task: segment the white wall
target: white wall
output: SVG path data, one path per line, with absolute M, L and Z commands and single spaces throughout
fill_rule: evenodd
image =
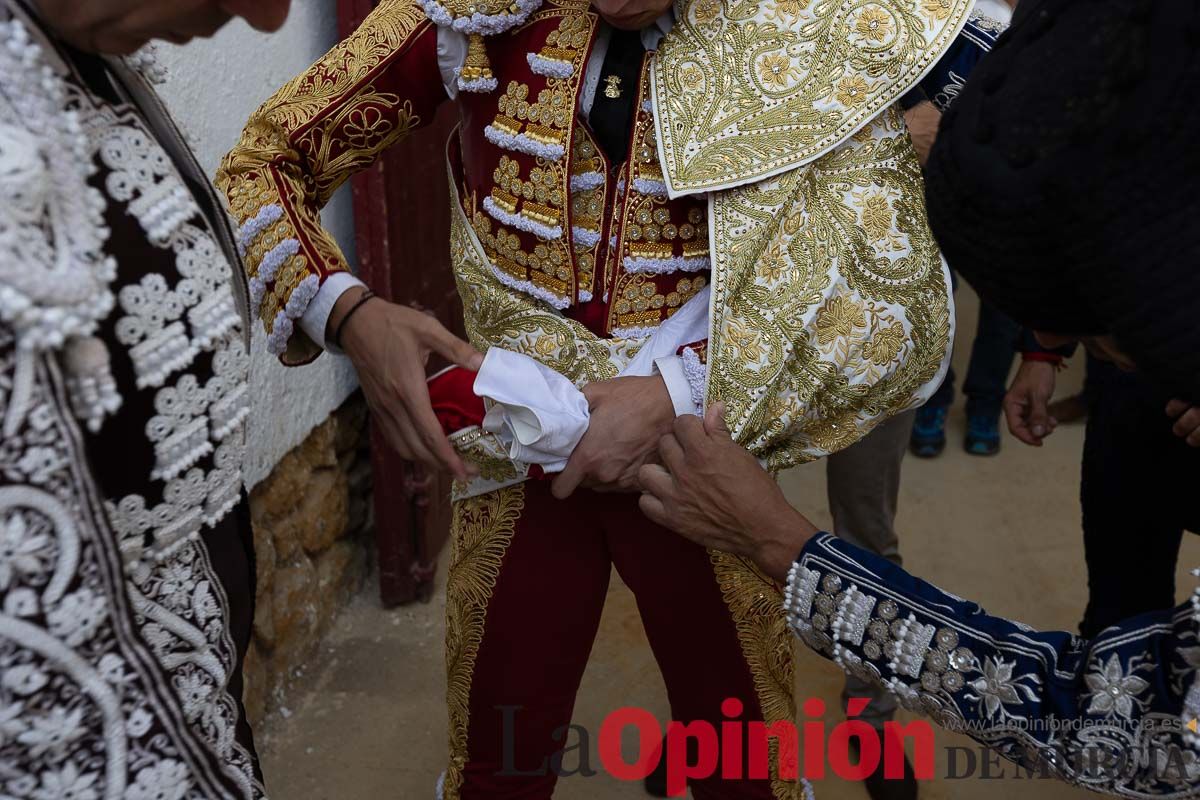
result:
M 237 142 L 247 117 L 282 85 L 311 64 L 337 41 L 336 0 L 306 0 L 293 4 L 293 13 L 285 28 L 271 36 L 259 34 L 240 21 L 231 24 L 211 40 L 197 42 L 185 47 L 159 46 L 159 57 L 171 75 L 160 91 L 211 177 L 223 156 Z M 354 390 L 356 383 L 347 360 L 325 354 L 311 367 L 284 368 L 266 352 L 262 325 L 255 323 L 252 373 L 253 411 L 249 426 L 247 482 L 251 486 L 265 478 L 279 459 L 298 443 Z M 344 188 L 325 211 L 325 223 L 354 264 L 352 212 L 348 188 Z

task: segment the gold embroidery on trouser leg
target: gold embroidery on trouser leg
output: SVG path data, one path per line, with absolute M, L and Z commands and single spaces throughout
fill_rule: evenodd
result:
M 453 507 L 453 550 L 447 585 L 446 632 L 447 700 L 448 705 L 450 758 L 444 785 L 444 800 L 454 800 L 459 797 L 468 750 L 469 699 L 475 664 L 484 633 L 487 607 L 500 573 L 502 559 L 513 539 L 516 523 L 524 506 L 524 486 L 518 485 L 457 502 Z
M 709 551 L 715 575 L 734 622 L 745 660 L 750 669 L 764 720 L 768 725 L 783 720 L 794 722 L 796 718 L 794 691 L 794 638 L 788 629 L 780 588 L 744 558 L 717 551 Z M 777 800 L 793 800 L 800 797 L 803 783 L 799 781 L 787 781 L 778 779 L 779 759 L 778 739 L 771 738 L 769 750 L 773 793 Z

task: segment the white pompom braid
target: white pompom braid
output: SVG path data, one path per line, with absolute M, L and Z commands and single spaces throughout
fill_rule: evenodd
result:
M 502 130 L 492 125 L 488 125 L 484 130 L 485 137 L 494 144 L 504 149 L 554 161 L 561 161 L 565 154 L 565 148 L 560 144 L 550 144 L 539 142 L 522 133 L 513 134 Z
M 626 256 L 623 260 L 624 269 L 631 274 L 643 274 L 660 275 L 678 272 L 697 272 L 711 269 L 711 260 L 707 257 L 692 257 L 674 256 L 667 258 L 655 258 Z
M 531 281 L 517 279 L 492 264 L 489 264 L 493 276 L 503 285 L 513 290 L 523 293 L 541 301 L 560 311 L 569 307 L 572 303 L 571 298 L 561 297 L 550 292 L 538 286 Z
M 692 400 L 697 410 L 697 414 L 702 416 L 705 408 L 708 373 L 707 366 L 701 361 L 696 351 L 690 347 L 684 349 L 681 356 L 683 370 L 688 382 Z
M 468 5 L 463 10 L 466 14 L 450 8 L 437 0 L 422 0 L 422 6 L 428 18 L 436 25 L 449 28 L 464 34 L 494 35 L 506 32 L 524 23 L 534 11 L 541 7 L 542 0 L 518 0 L 506 7 L 506 11 L 496 14 L 486 14 L 478 11 L 476 5 Z
M 561 226 L 550 226 L 532 219 L 522 214 L 509 212 L 502 208 L 490 197 L 485 197 L 482 205 L 489 215 L 500 222 L 536 236 L 546 241 L 554 241 L 562 238 L 563 230 Z
M 588 248 L 594 248 L 601 240 L 601 232 L 585 228 L 578 226 L 573 226 L 572 230 L 573 244 Z
M 651 179 L 641 178 L 636 178 L 633 182 L 633 187 L 636 192 L 643 195 L 658 197 L 668 197 L 668 188 L 665 182 Z
M 605 181 L 605 176 L 599 172 L 588 172 L 584 173 L 572 175 L 570 179 L 570 191 L 573 193 L 588 191 L 601 187 Z
M 461 74 L 461 70 L 456 70 L 456 85 L 460 91 L 485 94 L 494 91 L 498 85 L 497 79 L 494 77 L 473 79 L 469 80 L 462 78 Z
M 165 84 L 170 76 L 169 72 L 159 57 L 159 51 L 157 43 L 151 42 L 136 52 L 124 58 L 125 64 L 131 69 L 137 72 L 151 84 L 156 86 Z
M 568 79 L 574 75 L 574 65 L 570 62 L 553 59 L 534 53 L 527 53 L 527 61 L 533 73 L 546 77 L 561 79 Z
M 280 356 L 286 352 L 288 343 L 294 331 L 293 321 L 287 316 L 285 310 L 280 310 L 275 317 L 271 332 L 267 340 L 267 351 L 273 355 Z
M 448 0 L 444 3 L 437 0 L 421 0 L 427 18 L 440 27 L 450 29 L 468 37 L 468 48 L 464 63 L 456 72 L 457 87 L 460 91 L 476 93 L 489 93 L 497 89 L 498 83 L 492 71 L 483 37 L 504 33 L 525 23 L 529 16 L 541 6 L 543 0 Z
M 244 257 L 251 244 L 265 231 L 280 220 L 284 215 L 283 208 L 277 204 L 270 204 L 261 208 L 255 216 L 247 220 L 239 229 L 237 236 L 237 242 L 240 254 Z

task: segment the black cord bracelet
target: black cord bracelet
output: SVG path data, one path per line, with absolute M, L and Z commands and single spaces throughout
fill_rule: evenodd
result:
M 357 312 L 368 302 L 376 297 L 373 291 L 367 290 L 363 294 L 342 318 L 336 328 L 333 337 L 333 342 L 340 350 L 342 346 L 341 340 L 343 332 L 347 324 L 353 315 Z

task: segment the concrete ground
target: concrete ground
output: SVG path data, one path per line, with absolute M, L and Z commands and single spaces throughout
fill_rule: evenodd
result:
M 431 798 L 447 752 L 442 643 L 444 596 L 440 591 L 431 604 L 385 612 L 368 591 L 344 615 L 321 655 L 307 666 L 291 707 L 274 716 L 258 733 L 268 785 L 274 800 L 421 800 Z M 1083 431 L 1079 425 L 1061 428 L 1041 451 L 1026 447 L 1006 436 L 1002 454 L 992 459 L 967 456 L 958 446 L 965 424 L 960 401 L 950 419 L 951 446 L 938 460 L 907 459 L 898 525 L 906 567 L 950 592 L 976 600 L 994 613 L 1015 618 L 1040 628 L 1074 629 L 1085 605 L 1086 581 L 1079 524 L 1078 477 Z M 661 719 L 668 718 L 663 686 L 642 632 L 632 595 L 614 575 L 600 632 L 578 702 L 575 722 L 595 732 L 606 714 L 626 704 L 645 707 Z M 1047 781 L 1016 778 L 1012 767 L 994 765 L 988 778 L 978 763 L 975 778 L 946 780 L 949 747 L 969 745 L 969 739 L 938 731 L 939 779 L 921 786 L 924 800 L 999 800 L 1020 793 L 1024 800 L 1085 797 L 1090 795 Z M 822 465 L 795 469 L 783 479 L 790 498 L 819 525 L 829 525 Z M 798 697 L 821 697 L 835 709 L 842 679 L 837 667 L 803 650 L 798 666 Z M 638 785 L 622 784 L 602 773 L 594 777 L 561 780 L 556 796 L 565 800 L 643 798 Z M 965 289 L 960 300 L 959 375 L 963 375 L 976 313 L 975 301 Z M 830 777 L 814 786 L 818 800 L 866 800 L 864 788 Z M 1200 563 L 1200 547 L 1194 537 L 1187 537 L 1177 587 L 1182 599 L 1194 584 L 1184 568 Z M 1063 376 L 1064 392 L 1080 385 L 1079 364 Z M 968 758 L 958 751 L 958 769 L 965 767 Z

